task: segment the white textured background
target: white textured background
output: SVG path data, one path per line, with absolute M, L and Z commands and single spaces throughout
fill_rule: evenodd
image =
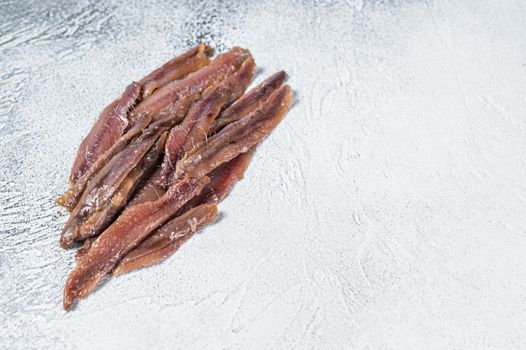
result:
M 0 12 L 0 348 L 50 348 L 109 349 L 113 348 L 310 349 L 518 349 L 526 347 L 526 3 L 520 0 L 446 1 L 309 1 L 288 3 L 264 1 L 215 2 L 135 1 L 36 1 L 2 0 Z M 282 124 L 260 148 L 245 178 L 222 205 L 223 219 L 194 238 L 166 263 L 112 280 L 67 314 L 61 309 L 62 288 L 73 261 L 73 252 L 58 249 L 58 233 L 67 216 L 52 202 L 66 187 L 66 180 L 76 148 L 101 109 L 131 82 L 201 39 L 222 50 L 235 45 L 250 47 L 262 72 L 257 80 L 279 69 L 287 70 L 298 101 Z

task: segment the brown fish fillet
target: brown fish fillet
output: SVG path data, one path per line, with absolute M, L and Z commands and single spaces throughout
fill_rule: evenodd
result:
M 289 86 L 283 86 L 272 94 L 266 103 L 259 108 L 252 112 L 249 116 L 231 124 L 206 142 L 201 145 L 196 145 L 196 150 L 192 150 L 179 164 L 177 167 L 178 176 L 186 175 L 195 178 L 199 178 L 206 175 L 223 163 L 229 161 L 253 147 L 269 134 L 281 119 L 286 112 L 291 102 L 291 92 Z
M 209 195 L 206 192 L 204 197 L 200 195 L 202 203 L 209 203 L 213 201 L 219 203 L 228 195 L 236 183 L 242 180 L 245 172 L 255 152 L 257 145 L 252 148 L 252 149 L 245 153 L 240 154 L 235 158 L 217 168 L 210 174 L 211 180 L 211 186 L 207 186 L 207 192 L 213 193 L 213 196 Z
M 240 49 L 232 49 L 231 51 L 217 57 L 209 66 L 204 68 L 184 79 L 177 81 L 176 85 L 177 89 L 173 90 L 171 95 L 172 101 L 167 108 L 165 108 L 156 115 L 149 113 L 138 114 L 137 110 L 133 111 L 134 116 L 133 119 L 138 121 L 133 123 L 142 125 L 141 120 L 149 120 L 152 115 L 155 121 L 171 117 L 173 115 L 177 115 L 183 117 L 187 112 L 192 102 L 196 101 L 200 97 L 204 90 L 212 87 L 218 84 L 224 79 L 241 67 L 245 61 L 251 59 L 250 53 L 246 50 Z M 73 186 L 61 197 L 57 201 L 58 205 L 63 205 L 71 211 L 75 207 L 87 184 L 106 163 L 126 146 L 134 136 L 127 133 L 107 152 L 98 160 Z M 129 131 L 137 134 L 136 125 Z M 143 102 L 147 102 L 156 96 L 152 96 Z
M 160 88 L 152 95 L 138 105 L 131 114 L 131 119 L 134 120 L 144 113 L 151 114 L 154 119 L 158 115 L 162 115 L 163 111 L 171 109 L 174 104 L 182 94 L 192 93 L 192 90 L 203 90 L 208 86 L 213 85 L 222 80 L 229 74 L 239 69 L 245 60 L 251 58 L 251 54 L 248 50 L 239 48 L 234 48 L 229 51 L 216 57 L 209 65 L 195 72 L 190 74 L 184 79 L 171 82 Z
M 128 132 L 127 132 L 102 156 L 93 164 L 90 168 L 66 193 L 57 200 L 58 204 L 62 205 L 71 211 L 76 207 L 87 186 L 109 162 L 121 152 L 135 139 L 143 134 L 151 119 L 149 114 L 143 114 Z M 152 125 L 163 124 L 168 124 L 171 126 L 178 124 L 183 119 L 191 105 L 195 101 L 200 97 L 200 91 L 196 90 L 192 90 L 192 92 L 185 94 L 179 98 L 172 108 L 156 118 Z
M 289 108 L 292 98 L 290 87 L 286 85 L 274 92 L 266 103 L 246 117 L 230 124 L 205 142 L 195 146 L 193 150 L 187 153 L 184 158 L 178 162 L 176 170 L 176 177 L 182 177 L 199 178 L 204 176 L 223 163 L 235 158 L 239 154 L 244 153 L 263 140 L 275 127 L 281 120 Z
M 111 218 L 115 213 L 112 206 L 106 204 L 126 176 L 138 163 L 154 140 L 163 129 L 159 129 L 150 139 L 145 138 L 149 131 L 146 131 L 138 138 L 144 142 L 135 142 L 112 159 L 87 185 L 63 231 L 61 239 L 61 246 L 70 247 L 74 241 L 98 234 L 104 227 L 108 225 Z M 203 130 L 209 126 L 225 104 L 240 96 L 251 81 L 255 67 L 252 57 L 248 57 L 238 70 L 226 76 L 225 80 L 216 87 L 211 86 L 211 92 L 206 94 L 204 99 L 194 104 L 181 125 L 174 129 L 180 132 L 180 139 L 184 142 L 187 134 L 192 132 L 194 125 Z M 179 98 L 175 105 L 180 105 L 189 98 L 190 93 Z M 130 196 L 122 197 L 125 202 L 118 204 L 119 209 L 125 205 Z M 128 183 L 129 193 L 136 187 L 136 183 Z M 139 181 L 144 177 L 142 172 L 141 176 L 132 177 L 135 181 Z M 147 128 L 150 130 L 161 121 L 157 121 Z
M 142 79 L 137 83 L 132 83 L 125 91 L 121 97 L 106 107 L 100 115 L 92 128 L 79 147 L 70 175 L 70 185 L 74 184 L 90 167 L 93 163 L 111 147 L 124 132 L 129 125 L 128 112 L 140 100 L 141 90 L 143 99 L 151 95 L 156 88 L 163 86 L 173 80 L 179 79 L 206 65 L 210 62 L 209 57 L 212 52 L 206 45 L 201 44 L 196 47 L 171 60 Z
M 125 254 L 135 247 L 147 236 L 171 217 L 189 200 L 200 193 L 203 188 L 210 180 L 206 177 L 194 181 L 183 179 L 171 187 L 168 192 L 156 201 L 148 202 L 126 209 L 95 241 L 87 253 L 79 258 L 75 267 L 68 277 L 64 292 L 64 307 L 67 311 L 77 299 L 83 298 L 91 292 L 116 265 Z
M 136 103 L 139 97 L 141 90 L 140 84 L 133 83 L 126 88 L 122 96 L 107 107 L 103 111 L 84 140 L 79 147 L 72 169 L 70 176 L 70 184 L 72 184 L 80 178 L 98 158 L 102 154 L 114 144 L 117 139 L 121 136 L 129 125 L 129 121 L 127 115 L 129 111 Z
M 178 250 L 182 244 L 192 237 L 195 232 L 214 221 L 217 215 L 217 207 L 215 203 L 210 204 L 204 204 L 191 209 L 183 214 L 169 221 L 147 238 L 137 247 L 129 252 L 121 261 L 113 271 L 113 275 L 119 275 L 140 268 L 152 265 L 166 259 Z
M 219 165 L 247 152 L 267 136 L 283 117 L 291 103 L 291 92 L 289 86 L 283 86 L 272 94 L 265 105 L 255 110 L 247 117 L 229 125 L 205 143 L 196 146 L 196 151 L 192 151 L 177 167 L 178 174 L 199 178 L 216 169 Z M 236 180 L 235 176 L 227 176 L 237 172 L 221 171 L 222 176 L 216 177 L 216 184 L 219 195 L 218 199 L 224 197 Z M 244 170 L 250 158 L 250 154 L 245 158 L 241 158 L 238 169 Z M 203 201 L 215 200 L 213 195 L 216 191 L 212 190 L 204 194 Z M 147 247 L 143 247 L 142 262 L 148 261 L 148 256 L 144 253 Z M 162 258 L 153 252 L 152 259 L 157 260 Z M 139 262 L 130 264 L 135 268 L 141 266 Z M 168 253 L 169 248 L 163 251 L 162 257 Z M 179 247 L 181 243 L 174 245 L 175 250 Z M 121 271 L 125 270 L 124 266 Z
M 140 162 L 127 176 L 116 190 L 112 197 L 103 204 L 98 206 L 98 210 L 94 211 L 79 227 L 79 234 L 76 240 L 81 240 L 98 235 L 110 224 L 116 214 L 124 207 L 138 185 L 143 178 L 148 175 L 159 161 L 164 149 L 167 136 L 167 132 L 164 132 L 159 138 L 155 144 L 145 155 Z
M 102 208 L 105 204 L 114 194 L 126 177 L 139 163 L 146 153 L 158 139 L 161 134 L 166 131 L 172 126 L 173 120 L 163 120 L 152 124 L 145 130 L 141 136 L 106 164 L 88 184 L 86 188 L 73 211 L 62 232 L 60 243 L 62 247 L 66 248 L 70 247 L 79 236 L 79 230 L 84 220 L 94 212 Z
M 84 256 L 85 256 L 91 247 L 96 238 L 89 238 L 85 240 L 84 240 L 83 244 L 77 251 L 75 255 L 75 260 L 78 261 Z
M 161 168 L 158 168 L 141 186 L 127 205 L 132 206 L 142 203 L 155 200 L 162 196 L 166 191 L 164 185 L 165 184 L 161 185 Z
M 200 195 L 194 198 L 186 204 L 180 212 L 186 211 L 193 207 L 206 203 L 219 203 L 227 196 L 235 184 L 242 179 L 247 168 L 257 147 L 257 145 L 246 153 L 242 153 L 233 159 L 219 166 L 207 175 L 210 179 L 210 183 L 204 188 Z
M 99 157 L 83 175 L 61 196 L 55 201 L 60 205 L 64 207 L 71 212 L 77 204 L 79 199 L 87 185 L 108 162 L 117 154 L 123 151 L 130 141 L 142 133 L 143 129 L 149 124 L 151 120 L 150 116 L 144 114 L 133 127 L 117 140 L 103 155 Z
M 213 53 L 213 49 L 204 44 L 200 44 L 194 48 L 193 48 L 179 56 L 172 59 L 159 68 L 155 70 L 138 82 L 142 87 L 142 95 L 143 99 L 153 94 L 154 91 L 172 81 L 180 79 L 210 63 L 209 57 L 211 57 Z
M 242 65 L 238 71 L 227 78 L 220 84 L 206 93 L 203 98 L 194 104 L 181 124 L 172 129 L 166 145 L 165 155 L 159 180 L 165 187 L 169 186 L 177 162 L 187 150 L 191 149 L 193 145 L 202 141 L 206 138 L 211 124 L 219 114 L 224 107 L 241 96 L 253 78 L 255 67 L 254 61 L 249 57 Z
M 282 72 L 278 72 L 267 79 L 246 93 L 219 115 L 209 128 L 208 133 L 210 135 L 218 131 L 228 123 L 242 119 L 255 110 L 261 107 L 269 98 L 282 84 L 286 77 L 286 73 Z M 135 204 L 142 203 L 146 201 L 154 200 L 160 196 L 165 192 L 165 180 L 167 176 L 163 174 L 161 170 L 157 170 L 136 193 L 130 204 Z M 180 142 L 177 146 L 173 146 L 174 142 L 168 137 L 166 154 L 163 163 L 168 163 L 172 166 L 178 161 L 181 155 L 170 149 L 180 150 Z M 198 142 L 192 141 L 192 146 Z M 188 149 L 187 145 L 184 149 Z M 221 120 L 221 123 L 216 123 Z
M 221 202 L 229 193 L 237 182 L 243 179 L 245 172 L 249 165 L 257 146 L 254 146 L 252 149 L 245 153 L 243 153 L 228 162 L 223 164 L 210 173 L 210 184 L 206 186 L 204 191 L 196 199 L 202 203 Z
M 255 148 L 250 151 L 242 154 L 212 171 L 209 176 L 211 181 L 203 190 L 199 196 L 193 198 L 180 210 L 182 214 L 171 220 L 158 229 L 125 256 L 112 273 L 118 275 L 163 261 L 173 254 L 197 231 L 211 223 L 215 220 L 217 211 L 216 204 L 223 200 L 238 181 L 242 179 L 254 152 Z
M 239 80 L 244 87 L 253 76 L 253 60 L 249 57 L 242 65 L 238 73 L 231 75 L 220 88 L 214 89 L 213 87 L 209 88 L 202 100 L 198 101 L 191 109 L 181 124 L 173 128 L 167 141 L 162 168 L 155 171 L 151 177 L 142 185 L 129 203 L 130 207 L 131 206 L 149 201 L 155 200 L 161 196 L 166 192 L 167 184 L 165 180 L 167 171 L 162 169 L 169 167 L 172 168 L 180 157 L 180 151 L 186 142 L 189 131 L 199 119 L 196 130 L 200 130 L 205 130 L 216 115 L 217 107 L 213 108 L 214 103 L 223 105 L 223 98 L 221 94 L 226 90 L 230 88 L 229 84 Z M 236 89 L 235 95 L 229 97 L 230 100 L 239 95 L 240 89 Z M 196 131 L 196 135 L 192 137 L 192 145 L 200 134 Z
M 274 74 L 253 88 L 247 93 L 240 98 L 225 110 L 221 114 L 214 122 L 210 129 L 211 134 L 215 133 L 225 126 L 246 116 L 256 109 L 269 98 L 270 95 L 283 84 L 287 77 L 285 71 L 281 71 Z

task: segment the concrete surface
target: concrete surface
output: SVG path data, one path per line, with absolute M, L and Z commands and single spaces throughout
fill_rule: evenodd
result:
M 526 347 L 526 5 L 521 1 L 305 1 L 301 2 L 241 1 L 26 1 L 3 1 L 0 7 L 0 334 L 0 348 L 79 349 L 176 349 L 518 349 Z M 67 216 L 53 202 L 63 190 L 76 148 L 101 109 L 131 81 L 199 41 L 206 41 L 221 51 L 235 45 L 250 47 L 261 71 L 256 82 L 280 68 L 287 70 L 298 101 L 283 123 L 261 147 L 243 180 L 221 207 L 222 220 L 196 236 L 166 263 L 109 281 L 69 314 L 61 309 L 62 288 L 73 263 L 73 252 L 58 249 L 59 231 Z

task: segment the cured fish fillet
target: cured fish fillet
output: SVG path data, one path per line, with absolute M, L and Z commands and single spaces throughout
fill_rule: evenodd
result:
M 154 232 L 137 247 L 131 251 L 124 257 L 113 271 L 113 275 L 119 275 L 137 269 L 155 264 L 165 260 L 172 255 L 188 240 L 198 231 L 213 222 L 217 215 L 217 204 L 225 198 L 236 183 L 243 178 L 244 173 L 253 155 L 253 150 L 238 156 L 229 162 L 224 164 L 213 171 L 210 175 L 210 182 L 199 195 L 190 201 L 179 211 L 183 213 L 176 217 Z
M 114 101 L 103 110 L 91 130 L 80 145 L 71 171 L 69 180 L 72 185 L 89 169 L 91 165 L 113 145 L 130 125 L 128 115 L 131 109 L 139 102 L 141 97 L 144 99 L 152 94 L 154 90 L 154 86 L 161 87 L 174 80 L 179 79 L 207 65 L 212 51 L 205 45 L 201 44 L 196 47 L 171 60 L 136 83 L 130 84 L 121 97 Z
M 67 248 L 83 243 L 76 253 L 76 265 L 69 275 L 64 290 L 63 306 L 68 311 L 77 300 L 85 297 L 107 278 L 161 262 L 171 256 L 198 231 L 213 223 L 217 219 L 218 205 L 242 178 L 257 148 L 281 121 L 291 105 L 292 93 L 289 86 L 285 85 L 286 73 L 280 70 L 245 93 L 253 78 L 256 66 L 249 50 L 236 47 L 210 60 L 212 51 L 208 46 L 202 44 L 169 61 L 140 80 L 129 85 L 121 96 L 105 108 L 80 146 L 70 176 L 70 189 L 56 201 L 70 211 L 70 216 L 63 229 L 60 241 L 62 247 Z
M 183 180 L 172 186 L 168 192 L 156 201 L 144 203 L 128 209 L 94 241 L 89 250 L 77 260 L 77 264 L 68 277 L 64 291 L 64 309 L 69 309 L 76 300 L 89 294 L 106 276 L 116 265 L 125 254 L 135 247 L 150 233 L 164 223 L 172 216 L 188 201 L 200 193 L 203 188 L 209 181 L 207 176 L 195 181 L 189 180 Z

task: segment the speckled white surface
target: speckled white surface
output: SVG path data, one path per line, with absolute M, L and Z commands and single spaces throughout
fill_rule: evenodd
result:
M 290 3 L 263 1 L 216 2 L 130 1 L 3 1 L 0 7 L 0 348 L 143 349 L 147 348 L 282 349 L 518 349 L 526 347 L 526 4 L 521 1 L 307 1 Z M 62 286 L 73 263 L 73 253 L 57 248 L 58 233 L 66 217 L 52 202 L 66 187 L 66 180 L 76 147 L 102 108 L 130 82 L 200 40 L 205 40 L 221 50 L 237 44 L 251 49 L 262 72 L 258 80 L 278 69 L 287 70 L 298 101 L 274 134 L 260 148 L 243 181 L 222 205 L 222 220 L 191 240 L 167 263 L 111 280 L 69 314 L 61 309 Z

